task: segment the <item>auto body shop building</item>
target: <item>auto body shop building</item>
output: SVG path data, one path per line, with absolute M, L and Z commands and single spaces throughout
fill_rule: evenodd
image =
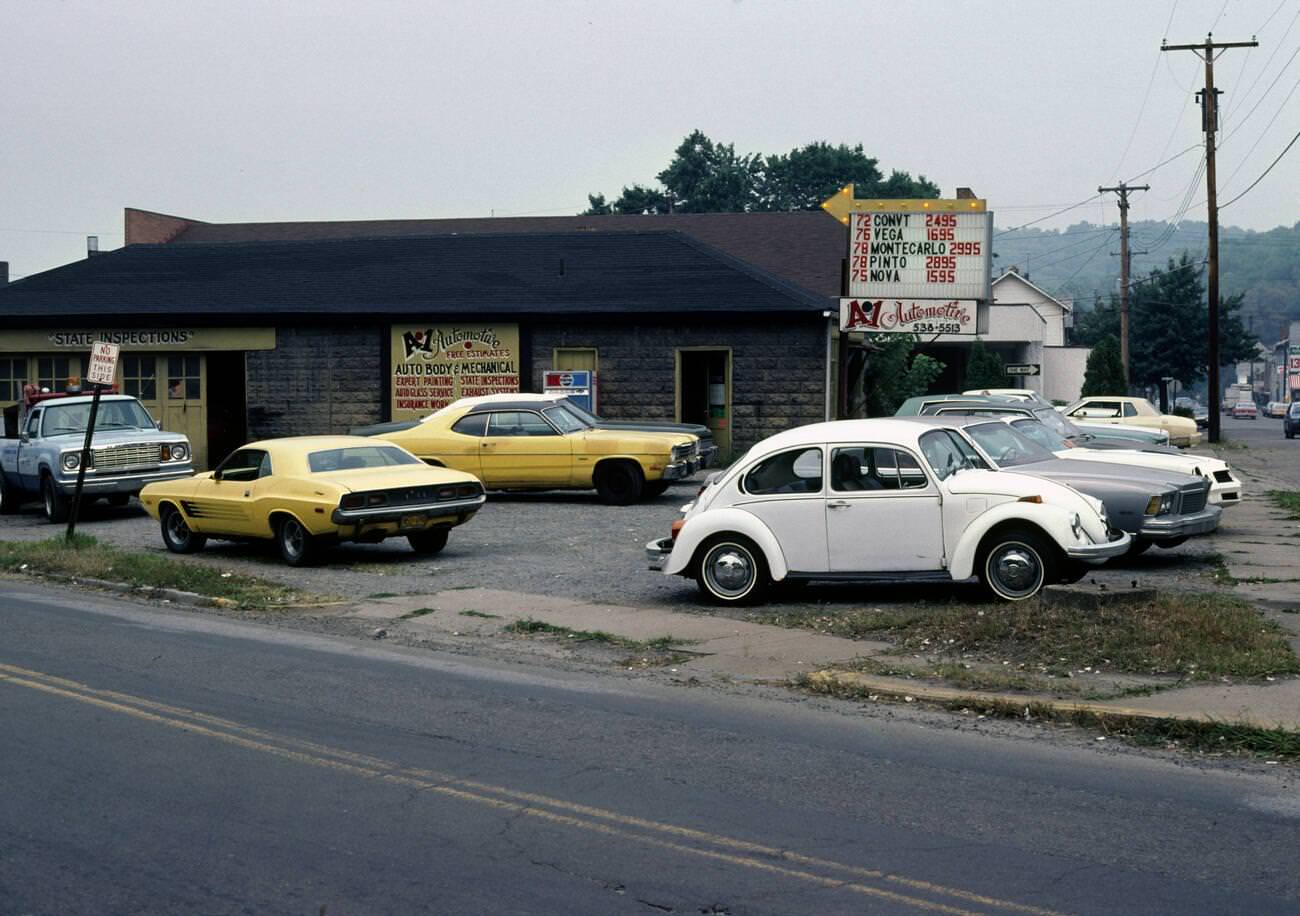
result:
M 125 246 L 0 287 L 0 406 L 14 402 L 26 380 L 55 390 L 81 374 L 93 339 L 119 342 L 121 391 L 138 396 L 165 426 L 189 434 L 201 464 L 211 464 L 248 439 L 341 431 L 365 423 L 422 416 L 456 396 L 507 390 L 537 391 L 593 372 L 595 410 L 611 418 L 671 419 L 708 425 L 723 451 L 735 452 L 788 427 L 852 413 L 862 360 L 853 358 L 857 335 L 839 335 L 837 305 L 848 234 L 843 226 L 822 212 L 252 223 L 217 224 L 128 208 Z M 1023 333 L 1003 318 L 1026 310 L 1000 307 L 1011 284 L 997 282 L 987 341 L 1009 349 Z M 959 387 L 971 338 L 927 342 L 947 365 L 940 389 Z M 1060 332 L 1047 326 L 1029 338 L 1055 344 Z M 1036 309 L 1059 324 L 1059 311 Z

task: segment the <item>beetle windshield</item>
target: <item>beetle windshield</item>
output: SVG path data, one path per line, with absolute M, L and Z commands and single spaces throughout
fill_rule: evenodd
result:
M 95 425 L 95 432 L 126 429 L 156 429 L 150 414 L 135 400 L 111 400 L 100 402 Z M 52 404 L 45 407 L 42 425 L 42 436 L 53 436 L 86 432 L 91 406 L 89 402 L 72 404 Z
M 569 433 L 579 431 L 589 426 L 566 405 L 547 408 L 541 412 L 563 433 Z
M 419 459 L 403 450 L 392 446 L 354 446 L 310 452 L 307 459 L 311 473 L 323 473 L 346 470 L 420 464 Z
M 987 423 L 964 427 L 964 431 L 983 449 L 1000 468 L 1007 468 L 1055 458 L 1051 452 L 1004 423 Z
M 1042 423 L 1032 419 L 1016 420 L 1011 424 L 1014 429 L 1050 451 L 1056 452 L 1069 448 L 1069 443 L 1062 437 Z

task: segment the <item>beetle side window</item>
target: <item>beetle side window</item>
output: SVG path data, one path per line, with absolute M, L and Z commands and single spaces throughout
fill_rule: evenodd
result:
M 794 494 L 799 493 L 819 493 L 822 489 L 822 449 L 817 447 L 787 451 L 768 457 L 753 467 L 744 477 L 743 487 L 746 492 L 755 495 Z
M 838 447 L 832 452 L 831 471 L 831 489 L 838 492 L 885 491 L 925 488 L 928 484 L 927 478 L 914 458 L 907 453 L 891 447 Z
M 488 414 L 471 414 L 461 418 L 452 427 L 452 431 L 459 434 L 478 437 L 485 436 L 488 418 Z

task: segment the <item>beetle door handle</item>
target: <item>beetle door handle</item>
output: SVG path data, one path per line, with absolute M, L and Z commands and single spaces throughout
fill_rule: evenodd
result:
M 850 507 L 851 503 L 843 500 L 832 500 L 827 503 L 827 508 L 835 510 L 845 509 Z

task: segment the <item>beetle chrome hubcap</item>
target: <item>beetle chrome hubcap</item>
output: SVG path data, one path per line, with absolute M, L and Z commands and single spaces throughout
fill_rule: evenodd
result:
M 724 545 L 711 552 L 706 562 L 706 576 L 716 592 L 725 596 L 733 597 L 741 595 L 749 589 L 754 576 L 754 568 L 752 558 L 743 550 L 733 545 Z
M 989 568 L 996 581 L 1000 591 L 1014 597 L 1021 597 L 1029 594 L 1036 589 L 1042 574 L 1041 564 L 1036 554 L 1025 546 L 1018 544 L 1004 545 L 990 560 Z

